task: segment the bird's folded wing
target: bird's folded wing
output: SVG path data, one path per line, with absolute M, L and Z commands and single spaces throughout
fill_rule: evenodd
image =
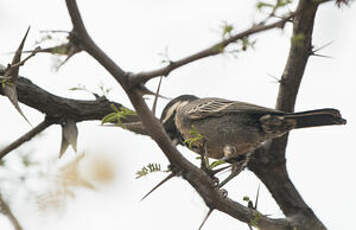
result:
M 207 117 L 215 117 L 222 116 L 227 114 L 236 113 L 264 114 L 269 113 L 276 114 L 280 114 L 283 112 L 273 109 L 267 108 L 260 106 L 252 104 L 236 101 L 231 101 L 219 98 L 205 98 L 203 99 L 196 100 L 188 104 L 186 108 L 184 109 L 187 117 L 193 120 L 203 119 Z

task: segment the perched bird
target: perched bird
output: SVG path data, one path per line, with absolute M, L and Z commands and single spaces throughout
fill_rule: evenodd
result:
M 283 135 L 293 129 L 322 126 L 346 124 L 346 120 L 342 118 L 338 110 L 328 108 L 295 113 L 290 113 L 281 111 L 243 102 L 229 100 L 218 98 L 199 98 L 193 95 L 183 95 L 173 99 L 167 104 L 162 113 L 161 122 L 172 140 L 178 140 L 178 144 L 187 145 L 187 140 L 195 140 L 190 146 L 193 151 L 201 154 L 205 151 L 207 157 L 218 159 L 231 159 L 252 151 L 260 146 L 266 141 Z M 199 134 L 200 138 L 195 138 Z
M 339 125 L 346 124 L 346 120 L 342 118 L 340 112 L 335 109 L 328 108 L 295 113 L 285 112 L 248 103 L 217 98 L 199 98 L 193 95 L 181 95 L 170 101 L 163 110 L 160 120 L 166 131 L 173 143 L 187 146 L 192 150 L 202 156 L 217 159 L 222 159 L 228 162 L 232 163 L 232 173 L 223 181 L 219 185 L 220 188 L 241 172 L 247 164 L 249 158 L 248 155 L 266 141 L 282 136 L 293 129 L 322 126 L 331 125 Z M 174 176 L 174 171 L 145 195 L 142 199 L 146 197 L 161 185 Z

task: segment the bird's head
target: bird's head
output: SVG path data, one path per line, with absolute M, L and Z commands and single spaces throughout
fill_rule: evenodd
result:
M 167 104 L 162 113 L 160 120 L 167 133 L 173 141 L 175 139 L 180 139 L 179 135 L 180 135 L 175 125 L 175 117 L 177 109 L 181 106 L 191 101 L 198 99 L 199 98 L 193 95 L 182 95 L 173 99 Z

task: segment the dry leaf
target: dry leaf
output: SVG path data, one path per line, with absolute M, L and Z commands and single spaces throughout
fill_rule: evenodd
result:
M 61 171 L 59 175 L 60 182 L 63 188 L 78 187 L 84 187 L 90 189 L 94 189 L 94 186 L 80 174 L 79 165 L 84 156 L 84 154 L 80 154 L 72 161 L 61 168 Z

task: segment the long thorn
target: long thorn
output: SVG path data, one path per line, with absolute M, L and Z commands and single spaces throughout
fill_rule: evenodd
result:
M 327 43 L 314 50 L 313 51 L 313 52 L 317 52 L 325 48 L 333 43 L 335 41 L 331 41 Z
M 11 65 L 13 65 L 19 63 L 21 60 L 21 55 L 23 50 L 24 44 L 25 42 L 30 29 L 30 26 L 29 26 L 19 46 L 15 52 L 14 57 L 13 57 Z M 14 80 L 16 80 L 18 76 L 19 70 L 19 66 L 11 67 L 10 65 L 10 69 L 8 71 L 8 76 L 9 76 Z
M 258 204 L 259 195 L 260 189 L 260 185 L 259 183 L 257 191 L 256 196 L 255 202 L 254 209 L 257 210 Z
M 331 56 L 319 54 L 313 53 L 312 56 L 320 57 L 329 59 L 333 59 L 333 57 Z
M 218 187 L 221 188 L 231 180 L 235 177 L 241 173 L 244 168 L 244 167 L 243 163 L 242 165 L 238 164 L 236 164 L 232 167 L 231 172 L 231 174 L 220 183 Z
M 232 167 L 232 165 L 227 165 L 229 166 L 225 166 L 221 168 L 214 170 L 213 171 L 212 175 L 214 175 L 227 169 Z
M 14 57 L 12 61 L 12 64 L 16 64 L 16 63 L 20 62 L 21 56 L 23 49 L 26 39 L 31 27 L 29 26 L 20 44 L 18 48 L 15 52 L 15 53 Z
M 139 200 L 142 201 L 149 195 L 159 187 L 169 180 L 169 179 L 173 178 L 176 174 L 172 172 L 173 173 L 171 173 L 165 178 L 154 187 L 143 197 Z
M 214 208 L 210 208 L 208 212 L 203 221 L 199 227 L 198 230 L 201 230 L 203 226 L 211 214 L 213 212 Z
M 162 79 L 163 77 L 161 76 L 159 80 L 159 82 L 155 96 L 155 98 L 153 103 L 152 112 L 154 116 L 156 113 L 156 108 L 159 95 L 159 93 L 161 85 Z

